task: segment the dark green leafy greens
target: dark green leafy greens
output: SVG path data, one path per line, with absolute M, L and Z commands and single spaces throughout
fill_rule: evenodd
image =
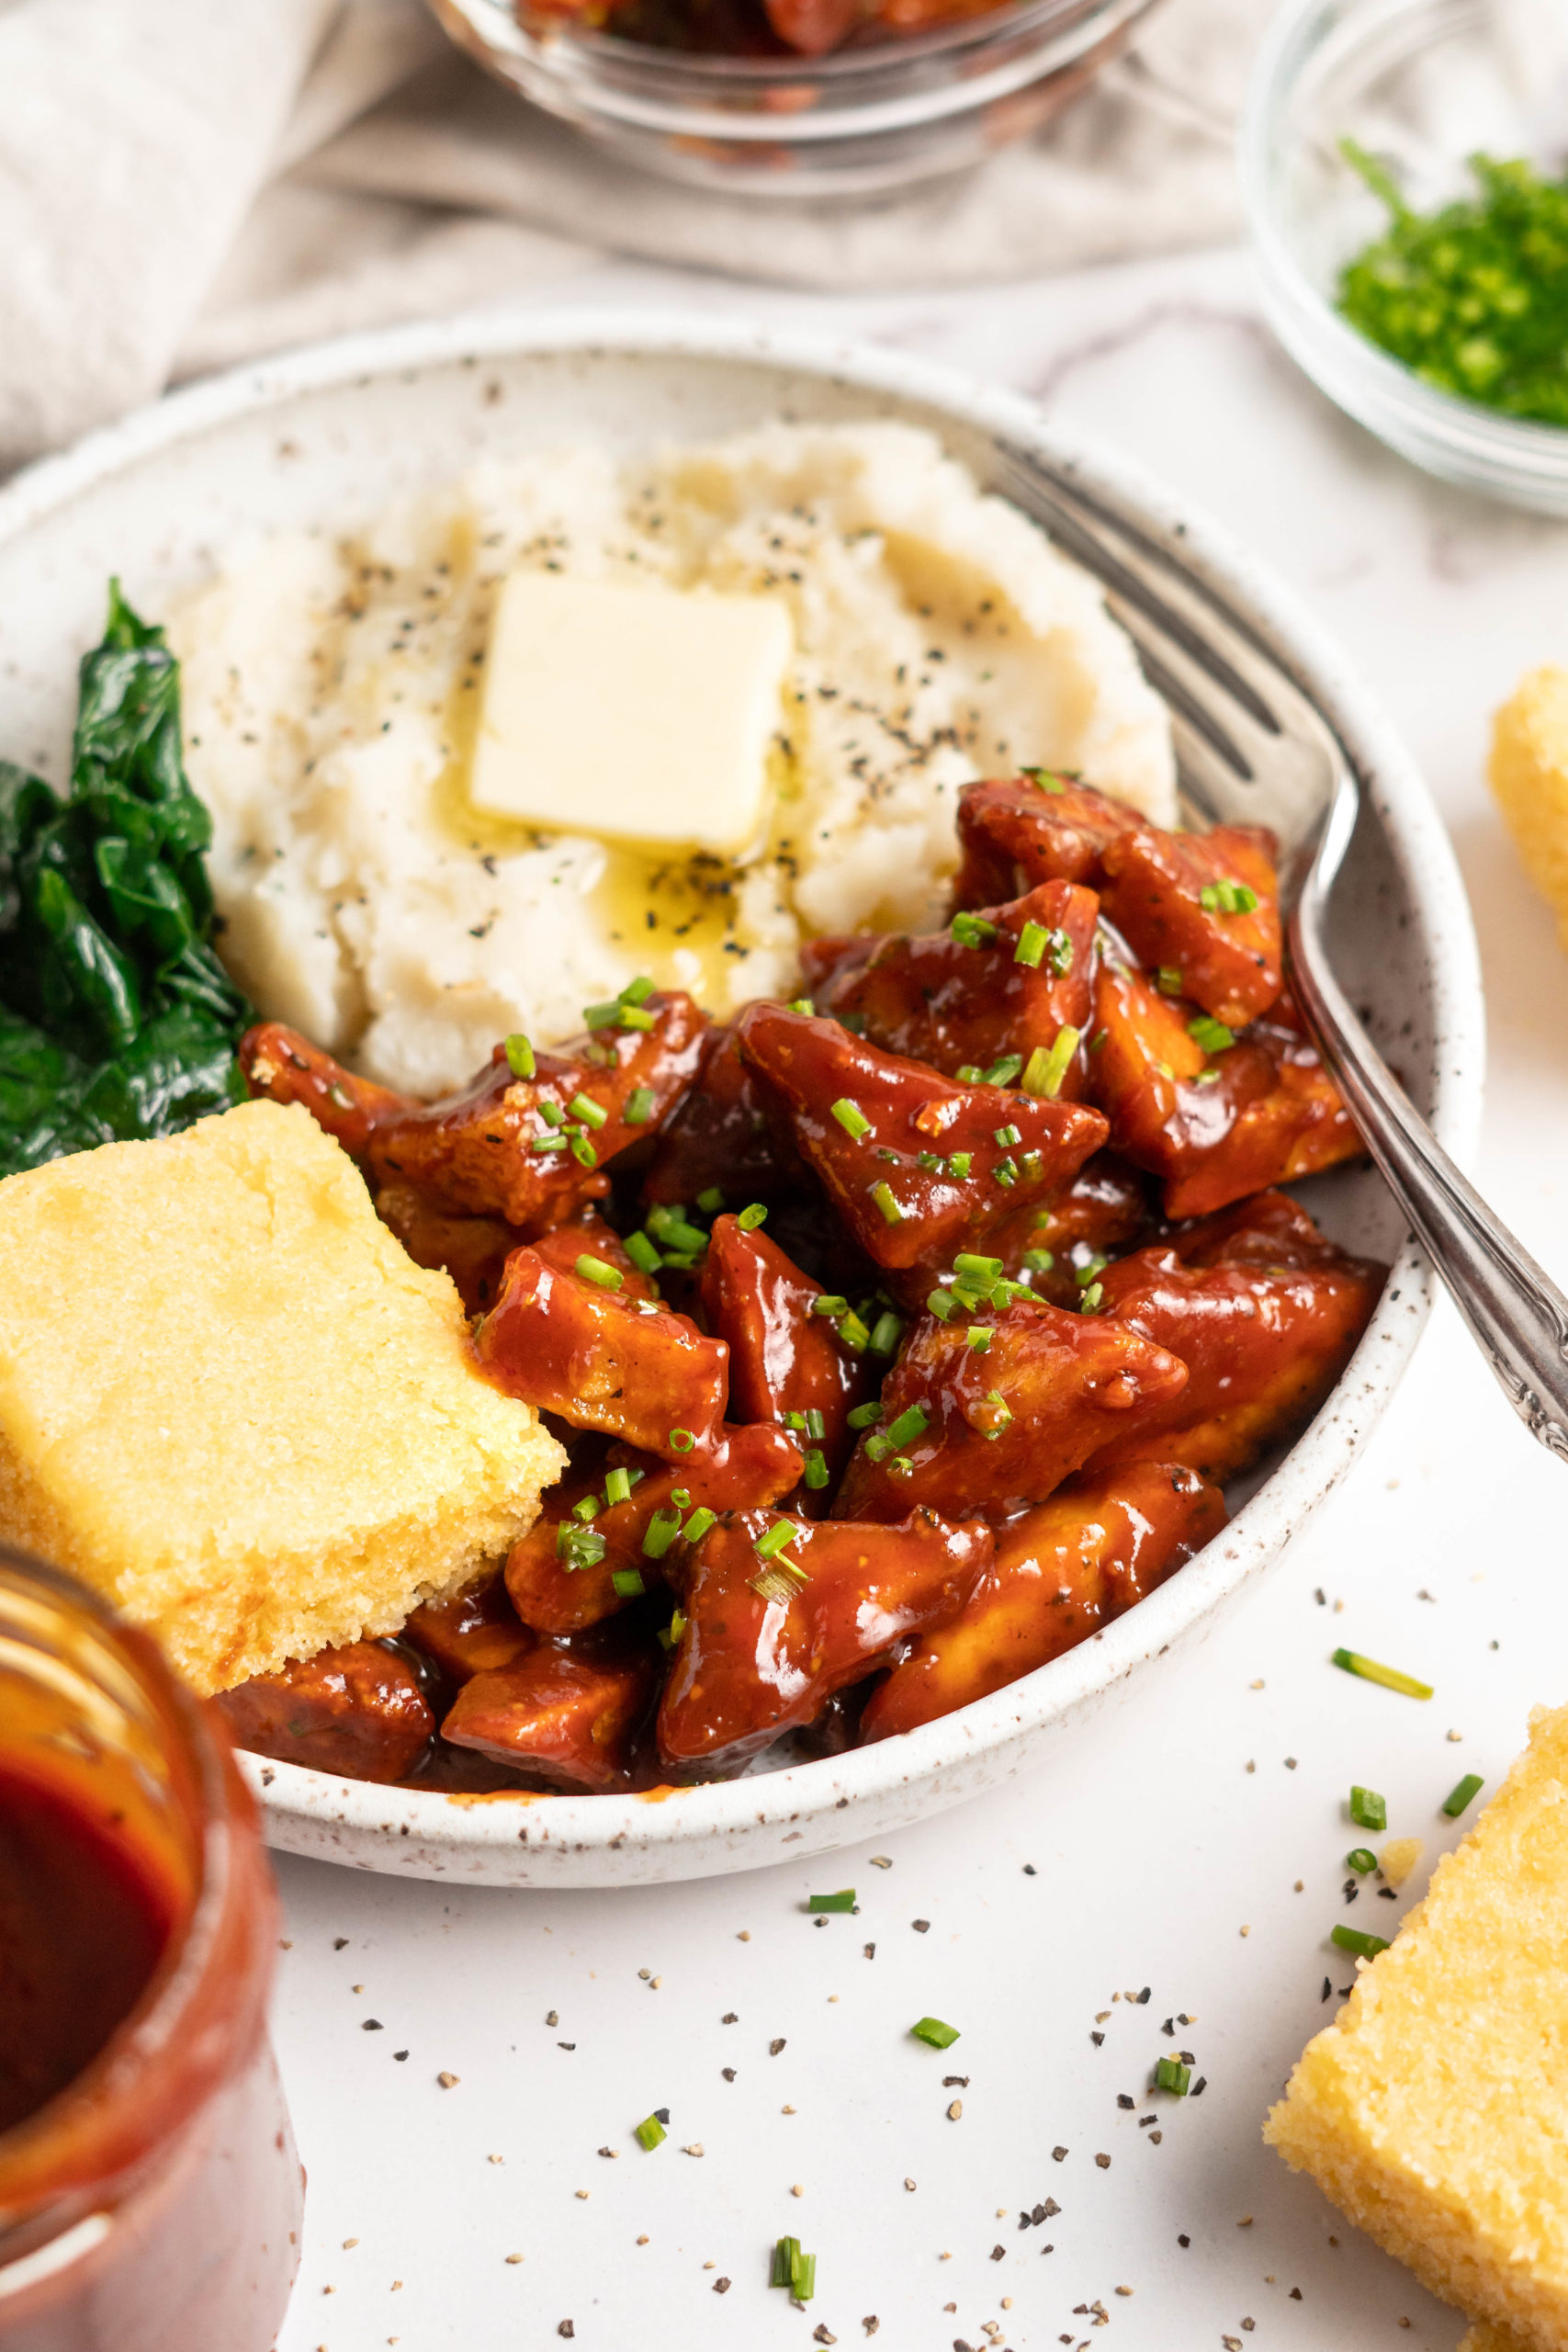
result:
M 161 1136 L 246 1099 L 233 1048 L 254 1014 L 212 952 L 213 910 L 204 855 L 211 838 L 210 816 L 186 779 L 181 754 L 178 667 L 159 628 L 142 623 L 114 583 L 104 640 L 83 658 L 68 797 L 12 763 L 0 759 L 0 1175 L 113 1139 Z

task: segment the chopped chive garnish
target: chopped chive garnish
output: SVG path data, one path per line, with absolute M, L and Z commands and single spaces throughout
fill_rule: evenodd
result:
M 961 1181 L 968 1178 L 971 1170 L 973 1154 L 966 1150 L 949 1155 L 948 1167 L 953 1177 Z
M 1405 1695 L 1424 1701 L 1433 1697 L 1433 1688 L 1404 1673 L 1346 1648 L 1338 1648 L 1332 1655 L 1331 1662 L 1345 1671 Z
M 1087 1262 L 1074 1269 L 1074 1279 L 1079 1288 L 1087 1288 L 1104 1269 L 1110 1261 L 1103 1256 L 1094 1253 Z
M 916 1165 L 924 1172 L 936 1172 L 941 1170 L 942 1163 L 941 1155 L 930 1150 L 923 1150 L 916 1156 Z
M 879 1317 L 871 1329 L 868 1343 L 872 1352 L 886 1356 L 892 1355 L 897 1348 L 904 1328 L 902 1319 L 891 1310 L 886 1310 Z
M 634 1126 L 648 1124 L 652 1117 L 656 1105 L 656 1098 L 652 1089 L 644 1086 L 635 1089 L 626 1101 L 622 1115 L 624 1124 Z
M 1009 1156 L 1004 1156 L 996 1165 L 993 1171 L 996 1181 L 1006 1189 L 1010 1189 L 1018 1182 L 1019 1171 L 1017 1163 Z
M 737 1222 L 741 1230 L 749 1232 L 756 1230 L 765 1223 L 769 1211 L 764 1204 L 752 1203 L 739 1213 Z
M 688 1622 L 683 1612 L 677 1607 L 672 1613 L 669 1625 L 657 1630 L 659 1642 L 667 1650 L 671 1649 L 679 1642 Z
M 699 1543 L 716 1522 L 716 1513 L 706 1506 L 698 1506 L 691 1514 L 681 1532 L 682 1541 L 690 1544 Z
M 1252 912 L 1258 903 L 1258 895 L 1250 887 L 1227 878 L 1218 883 L 1205 886 L 1200 892 L 1200 903 L 1205 911 L 1220 911 L 1230 914 Z
M 928 1295 L 925 1303 L 927 1311 L 944 1322 L 950 1319 L 955 1310 L 955 1301 L 952 1291 L 939 1287 Z
M 829 1475 L 825 1456 L 819 1448 L 812 1447 L 806 1452 L 803 1475 L 805 1486 L 813 1490 L 820 1490 L 828 1486 Z
M 664 2126 L 658 2114 L 650 2114 L 635 2127 L 635 2135 L 644 2149 L 650 2152 L 665 2140 L 667 2135 Z
M 953 1260 L 953 1272 L 956 1276 L 972 1278 L 988 1284 L 1001 1278 L 1004 1272 L 1001 1259 L 979 1256 L 972 1253 L 958 1253 Z
M 940 2050 L 947 2049 L 960 2038 L 960 2030 L 942 2020 L 928 2016 L 918 2020 L 910 2029 L 911 2035 L 933 2048 Z
M 820 1294 L 812 1300 L 810 1311 L 813 1315 L 827 1317 L 837 1320 L 848 1312 L 848 1299 L 840 1295 Z
M 1182 994 L 1184 983 L 1182 972 L 1177 967 L 1163 966 L 1158 967 L 1156 976 L 1156 985 L 1160 993 L 1172 997 L 1179 997 Z
M 868 1347 L 870 1339 L 869 1329 L 860 1316 L 852 1310 L 845 1313 L 838 1322 L 838 1335 L 840 1341 L 852 1353 L 859 1354 Z
M 583 1016 L 586 1026 L 592 1033 L 603 1028 L 619 1025 L 626 1010 L 619 999 L 585 1007 Z
M 616 1595 L 626 1600 L 639 1597 L 646 1593 L 647 1588 L 640 1572 L 635 1567 L 614 1571 L 612 1575 L 612 1583 Z
M 922 1435 L 928 1424 L 929 1415 L 924 1405 L 918 1402 L 908 1408 L 890 1424 L 866 1441 L 866 1456 L 874 1462 L 883 1460 L 890 1453 L 897 1453 Z
M 1206 1014 L 1201 1014 L 1188 1023 L 1188 1033 L 1206 1055 L 1215 1055 L 1231 1047 L 1235 1042 L 1234 1033 L 1227 1025 Z
M 875 1203 L 885 1221 L 891 1226 L 904 1220 L 904 1212 L 886 1182 L 883 1179 L 870 1188 L 871 1197 Z
M 525 1033 L 513 1033 L 504 1041 L 505 1058 L 513 1076 L 520 1080 L 529 1080 L 536 1075 L 536 1062 L 531 1041 Z
M 575 1272 L 580 1278 L 596 1287 L 611 1292 L 620 1291 L 626 1280 L 622 1272 L 603 1260 L 584 1252 L 575 1261 Z
M 570 1148 L 573 1158 L 585 1168 L 592 1169 L 597 1167 L 597 1153 L 584 1133 L 577 1132 L 571 1135 Z
M 643 1535 L 641 1549 L 644 1557 L 657 1560 L 665 1556 L 680 1531 L 681 1516 L 680 1511 L 670 1509 L 660 1509 L 653 1514 Z
M 1053 970 L 1059 977 L 1064 977 L 1070 971 L 1074 958 L 1074 946 L 1069 933 L 1063 928 L 1055 927 L 1049 933 L 1048 951 Z
M 1024 1073 L 1023 1091 L 1032 1095 L 1055 1099 L 1078 1046 L 1081 1033 L 1075 1027 L 1063 1025 L 1049 1049 L 1036 1048 Z
M 808 1408 L 803 1417 L 806 1434 L 814 1442 L 819 1443 L 825 1441 L 827 1433 L 825 1417 L 819 1408 Z
M 529 1146 L 530 1152 L 539 1153 L 552 1153 L 563 1150 L 567 1148 L 567 1138 L 564 1135 L 548 1134 L 531 1139 Z
M 814 1894 L 807 1898 L 807 1911 L 813 1914 L 846 1914 L 853 1912 L 855 1905 L 855 1890 L 846 1889 L 833 1894 L 821 1895 Z
M 693 1499 L 690 1490 L 683 1487 L 678 1487 L 671 1489 L 670 1499 L 672 1505 L 681 1511 L 691 1508 Z
M 1014 1125 L 1010 1124 L 993 1130 L 995 1142 L 1005 1150 L 1021 1142 L 1021 1131 Z
M 608 1114 L 601 1104 L 579 1091 L 572 1098 L 569 1107 L 572 1115 L 590 1127 L 596 1130 L 606 1125 Z
M 1360 1875 L 1367 1875 L 1375 1870 L 1377 1865 L 1375 1853 L 1370 1849 L 1359 1847 L 1350 1850 L 1346 1857 L 1347 1866 Z
M 797 1532 L 794 1523 L 786 1519 L 780 1519 L 755 1544 L 754 1548 L 757 1557 L 765 1561 L 773 1559 L 793 1541 Z
M 660 1251 L 644 1232 L 635 1230 L 626 1238 L 624 1247 L 634 1264 L 644 1275 L 656 1272 L 661 1261 Z
M 1382 1831 L 1387 1828 L 1387 1815 L 1386 1801 L 1381 1793 L 1358 1785 L 1352 1785 L 1348 1804 L 1350 1818 L 1357 1826 L 1374 1831 Z
M 1048 933 L 1044 927 L 1031 920 L 1025 922 L 1020 933 L 1014 951 L 1014 962 L 1030 967 L 1039 967 L 1048 943 Z
M 717 1214 L 724 1208 L 725 1196 L 721 1188 L 716 1185 L 707 1188 L 697 1195 L 696 1205 L 698 1209 L 710 1216 Z
M 673 1452 L 682 1454 L 691 1453 L 695 1447 L 696 1440 L 694 1432 L 689 1430 L 677 1427 L 669 1431 L 668 1443 Z
M 989 1438 L 997 1438 L 1011 1423 L 1014 1417 L 1000 1392 L 994 1389 L 987 1393 L 981 1401 L 988 1409 L 988 1424 L 984 1433 Z
M 656 1025 L 655 1016 L 645 1010 L 635 1006 L 623 1006 L 617 1025 L 627 1030 L 641 1032 L 650 1032 Z
M 1019 1076 L 1024 1066 L 1024 1057 L 1020 1054 L 1011 1054 L 1002 1057 L 984 1072 L 983 1083 L 998 1086 L 1010 1086 Z
M 1022 1265 L 1032 1273 L 1049 1272 L 1055 1265 L 1054 1252 L 1044 1249 L 1035 1249 L 1023 1253 Z
M 979 1352 L 985 1352 L 989 1351 L 994 1334 L 994 1326 L 971 1324 L 966 1330 L 966 1344 L 970 1350 Z
M 1154 2071 L 1154 2087 L 1169 2092 L 1179 2098 L 1188 2096 L 1190 2083 L 1190 2068 L 1179 2060 L 1172 2057 L 1162 2057 L 1156 2060 Z
M 581 1498 L 572 1508 L 571 1516 L 581 1521 L 590 1522 L 596 1517 L 599 1506 L 595 1498 L 591 1494 Z
M 959 1065 L 955 1074 L 958 1082 L 964 1084 L 976 1084 L 982 1081 L 984 1072 L 980 1066 L 969 1064 Z
M 847 1416 L 848 1426 L 858 1430 L 874 1425 L 882 1417 L 883 1408 L 879 1402 L 868 1401 L 851 1409 Z
M 1044 793 L 1052 795 L 1062 795 L 1066 788 L 1064 782 L 1046 769 L 1036 766 L 1021 768 L 1020 773 Z
M 607 1474 L 605 1481 L 605 1502 L 608 1507 L 630 1500 L 632 1487 L 629 1470 L 624 1466 L 612 1468 Z
M 558 1528 L 556 1550 L 558 1558 L 568 1572 L 575 1572 L 596 1566 L 604 1559 L 607 1548 L 604 1538 L 597 1529 L 566 1521 Z
M 1079 1301 L 1079 1312 L 1088 1314 L 1097 1311 L 1103 1300 L 1103 1285 L 1096 1280 L 1082 1291 Z
M 648 1227 L 667 1250 L 700 1252 L 707 1247 L 709 1237 L 700 1228 L 687 1221 L 677 1209 L 655 1207 L 649 1210 L 647 1219 Z
M 547 1099 L 539 1102 L 536 1106 L 539 1114 L 548 1127 L 553 1130 L 561 1128 L 565 1124 L 565 1114 L 558 1104 Z
M 979 915 L 961 911 L 952 919 L 951 934 L 956 943 L 968 948 L 979 948 L 993 944 L 998 936 L 998 926 Z
M 790 1001 L 786 1009 L 792 1012 L 806 1017 L 814 1017 L 815 1013 L 814 1001 L 808 997 L 804 997 Z
M 654 990 L 654 983 L 650 978 L 645 975 L 637 975 L 619 991 L 620 1000 L 624 1004 L 641 1006 Z
M 858 1104 L 849 1098 L 840 1098 L 830 1105 L 831 1114 L 852 1138 L 858 1140 L 871 1131 L 871 1123 Z
M 807 1427 L 806 1416 L 803 1412 L 788 1411 L 783 1417 L 784 1428 L 789 1430 L 805 1433 Z
M 1354 1929 L 1341 1924 L 1332 1928 L 1330 1940 L 1338 1948 L 1361 1957 L 1372 1960 L 1389 1948 L 1388 1940 L 1372 1934 Z
M 1458 1818 L 1462 1815 L 1483 1785 L 1483 1777 L 1472 1773 L 1464 1776 L 1456 1785 L 1441 1807 L 1442 1814 L 1451 1818 Z

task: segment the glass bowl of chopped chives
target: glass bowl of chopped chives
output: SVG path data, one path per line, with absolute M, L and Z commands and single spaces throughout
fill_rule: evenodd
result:
M 1255 74 L 1241 136 L 1241 170 L 1266 317 L 1289 352 L 1330 399 L 1401 455 L 1451 482 L 1543 512 L 1568 515 L 1568 12 L 1538 0 L 1289 0 L 1273 24 Z

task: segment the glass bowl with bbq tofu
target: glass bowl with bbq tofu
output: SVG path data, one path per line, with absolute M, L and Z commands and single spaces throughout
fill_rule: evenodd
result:
M 344 1777 L 459 1792 L 651 1791 L 888 1739 L 983 1699 L 1087 1639 L 1190 1562 L 1226 1523 L 1225 1487 L 1303 1428 L 1340 1376 L 1375 1307 L 1386 1269 L 1337 1248 L 1283 1186 L 1360 1156 L 1361 1146 L 1283 978 L 1273 838 L 1260 827 L 1173 832 L 1077 778 L 1037 770 L 963 788 L 951 917 L 941 930 L 810 938 L 799 997 L 754 1000 L 721 1023 L 682 991 L 635 979 L 557 1046 L 511 1034 L 464 1091 L 427 1103 L 369 1081 L 279 1023 L 253 1027 L 239 1052 L 252 1095 L 304 1106 L 360 1167 L 383 1219 L 418 1265 L 448 1271 L 471 1317 L 474 1358 L 496 1388 L 536 1408 L 568 1451 L 570 1468 L 504 1563 L 454 1597 L 417 1607 L 397 1636 L 331 1649 L 226 1691 L 220 1702 L 245 1747 Z

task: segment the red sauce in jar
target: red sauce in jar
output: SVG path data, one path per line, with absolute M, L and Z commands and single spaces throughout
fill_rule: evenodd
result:
M 142 1858 L 117 1837 L 114 1818 L 95 1818 L 57 1791 L 11 1770 L 0 1760 L 0 2132 L 30 2118 L 81 2074 L 130 2012 L 150 1982 L 176 1919 L 174 1894 Z

